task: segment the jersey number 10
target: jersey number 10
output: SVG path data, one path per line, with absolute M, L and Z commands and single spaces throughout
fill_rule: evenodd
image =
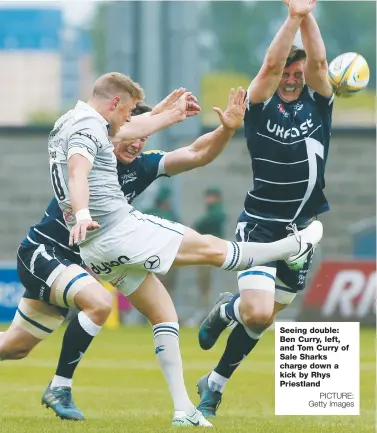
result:
M 59 201 L 63 201 L 66 197 L 65 193 L 60 180 L 58 167 L 56 163 L 51 164 L 51 176 L 54 192 L 56 196 Z

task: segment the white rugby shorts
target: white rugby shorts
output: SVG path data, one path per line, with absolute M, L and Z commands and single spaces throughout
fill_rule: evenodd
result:
M 121 223 L 86 243 L 80 245 L 80 253 L 83 260 L 90 269 L 103 280 L 110 283 L 127 296 L 133 293 L 145 279 L 146 275 L 150 272 L 164 275 L 168 272 L 176 256 L 183 238 L 185 226 L 174 222 L 151 215 L 143 214 L 133 208 L 129 214 Z

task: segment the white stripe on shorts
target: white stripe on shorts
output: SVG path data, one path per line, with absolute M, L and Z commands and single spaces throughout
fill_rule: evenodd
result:
M 43 250 L 43 245 L 39 245 L 39 246 L 34 252 L 31 259 L 30 264 L 30 270 L 33 275 L 34 275 L 34 267 L 35 261 L 40 252 Z
M 34 275 L 34 266 L 37 256 L 40 254 L 46 259 L 50 261 L 54 258 L 45 251 L 45 245 L 41 244 L 34 252 L 31 259 L 30 265 L 30 269 L 33 275 Z
M 55 280 L 66 267 L 65 265 L 61 264 L 59 264 L 51 273 L 48 278 L 47 277 L 46 283 L 50 288 L 51 286 Z

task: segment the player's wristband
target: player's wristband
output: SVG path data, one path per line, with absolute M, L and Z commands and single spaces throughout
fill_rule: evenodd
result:
M 77 222 L 84 220 L 92 220 L 90 213 L 88 208 L 86 208 L 79 210 L 75 215 L 76 219 L 76 223 Z

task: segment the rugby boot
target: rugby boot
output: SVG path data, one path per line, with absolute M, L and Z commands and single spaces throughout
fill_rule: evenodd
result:
M 213 308 L 204 320 L 199 330 L 199 341 L 200 347 L 204 350 L 208 350 L 213 347 L 216 342 L 223 331 L 230 325 L 231 321 L 224 320 L 220 315 L 220 311 L 221 305 L 228 303 L 233 297 L 233 293 L 226 292 L 221 294 Z
M 305 229 L 298 231 L 296 224 L 291 224 L 286 228 L 294 232 L 288 236 L 295 236 L 300 245 L 299 252 L 285 260 L 289 268 L 295 270 L 299 270 L 303 268 L 309 256 L 314 250 L 322 238 L 323 234 L 323 224 L 319 221 L 315 220 L 309 225 Z
M 182 411 L 175 411 L 172 426 L 193 427 L 214 427 L 209 421 L 207 421 L 199 410 L 196 409 L 192 416 Z
M 200 379 L 197 384 L 198 393 L 200 397 L 200 402 L 197 407 L 205 417 L 212 418 L 216 417 L 216 412 L 221 402 L 222 398 L 222 393 L 217 391 L 213 391 L 209 388 L 208 381 L 209 373 Z
M 71 420 L 80 421 L 84 420 L 84 416 L 82 412 L 76 407 L 73 401 L 70 387 L 63 386 L 51 388 L 51 383 L 50 383 L 44 393 L 42 397 L 42 405 L 44 405 L 48 408 L 50 408 L 57 414 L 55 415 L 65 420 Z

